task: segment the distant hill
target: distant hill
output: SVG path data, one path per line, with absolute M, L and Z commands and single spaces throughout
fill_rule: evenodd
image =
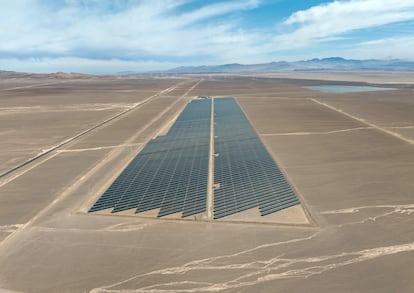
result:
M 55 79 L 76 78 L 89 78 L 93 75 L 84 74 L 80 73 L 67 73 L 63 72 L 49 73 L 28 73 L 24 72 L 6 71 L 0 70 L 0 78 L 46 78 Z
M 291 62 L 283 61 L 259 64 L 255 64 L 245 65 L 236 63 L 230 64 L 206 66 L 187 66 L 174 68 L 166 71 L 168 73 L 181 74 L 214 73 L 234 73 L 273 72 L 310 71 L 414 71 L 414 62 L 396 59 L 388 60 L 352 60 L 339 57 L 329 57 L 331 58 L 315 59 Z
M 285 61 L 281 61 L 257 64 L 241 64 L 237 63 L 218 65 L 186 66 L 179 67 L 163 71 L 138 72 L 134 71 L 120 71 L 114 75 L 125 75 L 158 74 L 198 74 L 221 73 L 261 73 L 286 72 L 327 71 L 388 71 L 409 71 L 414 72 L 414 61 L 407 61 L 398 59 L 382 60 L 371 59 L 367 60 L 358 60 L 346 59 L 339 57 L 329 57 L 331 58 L 313 59 L 289 62 Z M 89 78 L 93 76 L 89 74 L 60 72 L 39 74 L 40 73 L 31 73 L 8 71 L 4 71 L 0 70 L 0 78 L 54 78 L 58 79 L 73 78 Z

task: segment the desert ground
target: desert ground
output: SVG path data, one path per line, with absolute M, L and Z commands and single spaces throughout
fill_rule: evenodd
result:
M 78 76 L 66 77 L 2 76 L 0 82 L 0 292 L 14 292 L 307 292 L 414 292 L 414 254 L 414 75 L 405 73 L 292 74 L 257 75 L 125 76 Z M 88 209 L 102 193 L 106 187 L 150 139 L 165 131 L 189 100 L 197 96 L 234 97 L 300 197 L 309 221 L 306 225 L 291 223 L 274 224 L 196 221 L 185 221 L 87 213 Z M 366 85 L 365 81 L 380 86 L 392 86 L 396 90 L 388 91 L 349 93 L 328 93 L 308 89 L 304 86 L 332 84 Z

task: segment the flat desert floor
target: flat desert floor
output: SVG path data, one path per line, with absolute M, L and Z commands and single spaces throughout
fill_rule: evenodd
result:
M 159 78 L 143 76 L 63 78 L 2 78 L 0 85 L 0 292 L 219 292 L 376 292 L 414 292 L 414 78 L 405 74 L 400 83 L 395 75 L 372 74 L 326 76 L 309 74 L 304 76 L 234 76 L 218 75 L 166 77 Z M 165 220 L 128 216 L 114 216 L 85 213 L 105 187 L 150 139 L 163 132 L 191 98 L 198 96 L 234 96 L 266 146 L 299 194 L 311 223 L 306 225 L 238 223 Z M 352 78 L 395 87 L 393 91 L 353 93 L 326 93 L 303 88 L 310 85 L 339 84 L 356 84 Z

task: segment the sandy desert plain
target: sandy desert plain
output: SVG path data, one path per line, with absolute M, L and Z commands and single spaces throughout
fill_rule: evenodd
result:
M 0 85 L 0 292 L 304 292 L 414 292 L 414 74 L 392 73 L 307 74 L 235 75 L 141 76 L 1 77 Z M 191 98 L 198 96 L 234 96 L 269 151 L 281 167 L 296 190 L 307 213 L 308 223 L 287 222 L 276 224 L 182 221 L 126 216 L 113 216 L 85 213 L 104 188 L 151 138 L 163 132 Z M 380 86 L 392 86 L 396 90 L 389 91 L 346 93 L 328 93 L 308 89 L 303 86 L 334 84 L 363 84 L 364 80 Z

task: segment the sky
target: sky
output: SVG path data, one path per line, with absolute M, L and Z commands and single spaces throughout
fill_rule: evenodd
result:
M 144 72 L 168 69 L 181 66 L 207 65 L 237 63 L 250 64 L 285 60 L 290 61 L 330 57 L 341 57 L 351 59 L 395 59 L 414 60 L 414 0 L 339 0 L 335 1 L 321 0 L 214 0 L 210 1 L 190 0 L 15 0 L 0 2 L 0 70 L 8 70 L 32 72 L 77 72 L 101 74 L 128 71 Z

